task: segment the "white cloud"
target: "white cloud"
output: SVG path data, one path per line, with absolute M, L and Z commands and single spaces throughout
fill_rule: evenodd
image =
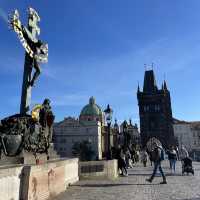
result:
M 68 94 L 66 95 L 60 96 L 56 96 L 51 98 L 52 104 L 52 105 L 57 106 L 82 106 L 84 103 L 85 101 L 85 105 L 88 101 L 89 97 L 90 96 L 78 94 Z
M 6 12 L 0 7 L 0 16 L 4 21 L 5 22 L 7 23 L 8 19 Z

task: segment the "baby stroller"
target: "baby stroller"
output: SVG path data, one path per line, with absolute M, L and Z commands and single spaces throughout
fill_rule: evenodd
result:
M 192 173 L 193 176 L 194 174 L 194 170 L 192 165 L 192 161 L 191 158 L 187 157 L 183 159 L 182 162 L 182 174 L 183 176 L 186 171 L 187 174 Z

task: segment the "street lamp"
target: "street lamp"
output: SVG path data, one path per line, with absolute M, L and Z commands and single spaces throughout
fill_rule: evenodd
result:
M 108 104 L 106 109 L 104 111 L 106 119 L 108 130 L 108 151 L 106 156 L 108 160 L 111 159 L 111 155 L 110 140 L 110 128 L 112 120 L 112 117 L 113 111 L 110 107 L 109 104 Z
M 124 142 L 124 146 L 127 147 L 128 145 L 128 124 L 126 120 L 123 122 L 123 127 L 122 125 L 123 130 Z

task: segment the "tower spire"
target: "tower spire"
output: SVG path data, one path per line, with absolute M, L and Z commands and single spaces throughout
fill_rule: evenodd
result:
M 155 93 L 153 92 L 157 91 L 157 86 L 156 81 L 153 70 L 147 70 L 146 72 L 145 70 L 144 83 L 143 88 L 143 92 L 148 93 Z
M 163 85 L 164 89 L 164 90 L 168 90 L 167 87 L 166 81 L 164 79 L 164 87 Z
M 140 91 L 140 88 L 139 83 L 138 81 L 137 93 L 141 92 Z
M 147 64 L 145 62 L 144 67 L 145 72 L 147 69 Z
M 154 64 L 153 61 L 151 65 L 153 71 L 154 68 Z

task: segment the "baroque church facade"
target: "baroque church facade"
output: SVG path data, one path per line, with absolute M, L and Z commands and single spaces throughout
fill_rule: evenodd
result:
M 103 145 L 104 140 L 102 138 L 102 126 L 104 123 L 104 114 L 100 107 L 96 103 L 94 97 L 91 97 L 88 104 L 82 108 L 78 119 L 71 117 L 63 118 L 65 119 L 59 122 L 55 123 L 54 122 L 53 133 L 53 141 L 55 145 L 55 148 L 58 153 L 61 157 L 74 157 L 73 152 L 72 154 L 73 145 L 77 142 L 88 141 L 91 145 L 93 152 L 94 150 L 93 160 L 97 160 L 95 159 L 101 160 L 102 158 L 102 154 L 104 150 Z
M 93 156 L 92 160 L 100 160 L 105 158 L 107 154 L 108 150 L 108 128 L 105 122 L 105 115 L 102 109 L 96 102 L 94 97 L 90 97 L 89 103 L 82 108 L 78 119 L 73 117 L 67 117 L 63 120 L 59 122 L 54 123 L 53 130 L 53 140 L 55 148 L 58 154 L 62 157 L 74 157 L 73 152 L 72 154 L 73 145 L 78 142 L 88 141 L 91 145 L 94 152 L 94 156 Z M 110 136 L 110 147 L 117 147 L 119 140 L 119 134 L 120 128 L 115 120 L 115 124 L 111 125 Z
M 155 137 L 160 140 L 164 147 L 167 148 L 171 145 L 176 143 L 175 142 L 173 128 L 173 121 L 171 103 L 170 93 L 167 87 L 166 81 L 163 82 L 161 89 L 158 89 L 153 69 L 145 71 L 143 89 L 141 92 L 139 86 L 138 87 L 137 96 L 139 109 L 140 123 L 141 140 L 142 146 L 145 146 L 147 142 L 150 138 Z

